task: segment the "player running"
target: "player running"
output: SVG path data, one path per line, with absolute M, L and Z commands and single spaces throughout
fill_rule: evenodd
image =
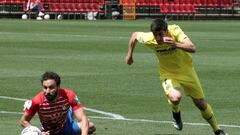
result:
M 151 25 L 151 32 L 134 32 L 129 40 L 128 51 L 127 55 L 125 59 L 126 64 L 131 65 L 133 62 L 133 53 L 134 49 L 138 42 L 143 44 L 149 47 L 153 50 L 157 57 L 159 62 L 160 70 L 159 68 L 160 75 L 160 79 L 166 95 L 170 106 L 171 106 L 173 118 L 174 127 L 178 130 L 182 130 L 183 126 L 183 123 L 181 119 L 181 113 L 179 105 L 182 96 L 180 90 L 182 87 L 185 94 L 191 97 L 193 102 L 201 112 L 203 118 L 210 124 L 215 135 L 227 135 L 224 131 L 220 129 L 217 123 L 215 116 L 211 107 L 205 99 L 204 93 L 197 75 L 194 69 L 192 62 L 192 57 L 191 53 L 196 52 L 196 48 L 190 39 L 181 29 L 178 25 L 168 25 L 164 20 L 160 19 L 155 19 Z

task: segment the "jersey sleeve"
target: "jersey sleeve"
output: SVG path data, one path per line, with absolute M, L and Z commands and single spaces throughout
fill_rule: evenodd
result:
M 182 42 L 186 37 L 187 39 L 187 36 L 178 25 L 173 25 L 173 26 L 170 30 L 171 35 L 173 35 L 173 36 L 177 41 L 178 42 Z
M 73 109 L 73 111 L 78 109 L 82 107 L 83 105 L 82 104 L 75 93 L 71 91 L 68 91 L 68 95 L 69 101 L 71 105 L 71 106 Z
M 139 43 L 146 44 L 151 44 L 154 39 L 154 37 L 152 33 L 153 32 L 136 32 L 137 34 L 136 39 L 137 39 Z
M 37 103 L 36 99 L 34 98 L 31 100 L 29 100 L 25 101 L 24 108 L 24 110 L 28 115 L 33 116 L 34 116 L 37 111 L 39 107 L 39 105 Z

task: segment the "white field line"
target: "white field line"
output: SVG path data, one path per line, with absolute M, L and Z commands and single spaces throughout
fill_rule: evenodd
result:
M 96 113 L 105 114 L 103 115 L 112 116 L 110 117 L 103 117 L 93 116 L 89 116 L 90 118 L 97 119 L 113 120 L 124 121 L 128 121 L 139 122 L 154 123 L 171 124 L 172 124 L 172 121 L 159 121 L 155 120 L 139 119 L 134 119 L 124 118 L 124 117 L 120 115 L 107 112 L 96 110 L 97 109 L 83 108 L 86 110 L 91 111 Z M 195 123 L 185 122 L 182 124 L 186 125 L 195 126 L 209 126 L 209 124 L 203 123 Z M 220 127 L 238 128 L 240 128 L 240 125 L 233 125 L 223 124 L 219 124 Z M 5 99 L 16 100 L 20 101 L 24 101 L 27 99 L 15 98 L 3 96 L 0 96 L 0 98 Z M 23 112 L 14 112 L 4 111 L 0 111 L 0 114 L 23 114 Z
M 172 124 L 172 122 L 170 121 L 159 121 L 155 120 L 139 119 L 130 119 L 126 118 L 120 119 L 108 117 L 103 117 L 93 116 L 89 116 L 89 118 L 96 119 L 112 120 L 123 121 L 129 121 L 138 122 L 153 123 L 168 124 Z M 209 126 L 209 124 L 203 123 L 193 123 L 185 122 L 182 124 L 186 125 L 195 126 Z M 21 115 L 24 113 L 20 112 L 14 112 L 4 111 L 0 111 L 0 114 L 12 114 Z M 238 125 L 231 125 L 221 124 L 218 126 L 222 127 L 235 128 L 240 128 L 240 126 Z
M 170 124 L 174 124 L 173 123 L 172 121 L 159 121 L 155 120 L 139 119 L 130 119 L 127 118 L 123 119 L 118 119 L 120 122 L 120 120 L 125 121 L 130 121 L 139 122 L 154 123 Z M 197 123 L 183 122 L 184 125 L 197 126 L 209 126 L 209 124 L 205 123 Z M 240 125 L 231 125 L 223 124 L 219 124 L 220 127 L 224 127 L 235 128 L 240 128 Z M 115 120 L 117 119 L 106 117 L 90 116 L 89 116 L 90 118 L 99 119 L 106 119 L 111 120 Z
M 115 119 L 126 119 L 124 117 L 118 114 L 110 113 L 111 112 L 106 112 L 95 109 L 88 108 L 84 107 L 85 110 L 92 112 L 101 114 L 111 117 Z M 22 101 L 26 101 L 27 99 L 16 98 L 14 97 L 0 96 L 0 99 L 6 99 L 13 100 Z
M 108 112 L 106 112 L 94 109 L 84 107 L 84 109 L 88 111 L 97 113 L 110 116 L 114 119 L 120 119 L 124 120 L 125 118 L 122 116 L 121 115 Z
M 13 100 L 22 101 L 26 101 L 28 99 L 17 98 L 4 96 L 0 96 L 1 99 L 6 99 Z

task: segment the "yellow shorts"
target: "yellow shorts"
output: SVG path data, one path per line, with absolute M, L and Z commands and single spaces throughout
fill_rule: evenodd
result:
M 164 89 L 166 95 L 168 96 L 170 90 L 173 89 L 179 89 L 183 88 L 185 95 L 190 96 L 197 99 L 203 98 L 205 97 L 203 91 L 203 90 L 199 81 L 198 77 L 195 75 L 194 75 L 189 78 L 188 76 L 188 79 L 175 79 L 167 78 L 163 80 L 162 81 L 162 85 Z

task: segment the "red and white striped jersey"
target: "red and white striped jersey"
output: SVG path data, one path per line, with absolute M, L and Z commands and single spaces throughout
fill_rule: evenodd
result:
M 43 91 L 39 93 L 34 97 L 32 99 L 25 108 L 25 112 L 32 116 L 34 116 L 36 112 L 38 113 L 40 121 L 42 125 L 43 129 L 43 131 L 50 131 L 50 134 L 57 134 L 63 129 L 67 116 L 68 110 L 71 106 L 73 110 L 73 111 L 78 109 L 82 107 L 82 105 L 78 99 L 75 93 L 71 91 L 64 88 L 59 88 L 58 93 L 56 100 L 49 102 L 45 97 Z

